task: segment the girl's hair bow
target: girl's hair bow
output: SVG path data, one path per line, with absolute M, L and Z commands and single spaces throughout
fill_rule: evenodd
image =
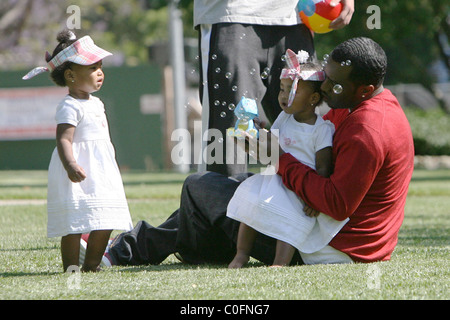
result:
M 285 55 L 285 59 L 287 67 L 282 70 L 281 74 L 280 79 L 291 79 L 293 82 L 290 93 L 289 92 L 288 107 L 291 106 L 296 94 L 299 79 L 306 81 L 325 81 L 325 74 L 323 70 L 318 71 L 316 70 L 302 70 L 301 65 L 307 63 L 309 58 L 309 54 L 305 51 L 301 50 L 296 54 L 288 48 Z

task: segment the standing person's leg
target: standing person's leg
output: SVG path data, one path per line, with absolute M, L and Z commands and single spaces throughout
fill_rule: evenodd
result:
M 311 56 L 315 54 L 312 36 L 308 28 L 302 24 L 294 26 L 265 26 L 229 23 L 205 25 L 200 26 L 199 42 L 201 66 L 200 81 L 200 97 L 202 101 L 202 123 L 203 131 L 214 129 L 219 131 L 210 131 L 208 136 L 212 141 L 203 141 L 202 150 L 206 150 L 206 144 L 213 145 L 207 153 L 207 162 L 199 165 L 199 171 L 213 171 L 229 176 L 247 171 L 245 161 L 237 156 L 237 150 L 227 150 L 226 138 L 226 129 L 235 125 L 236 119 L 232 110 L 238 103 L 242 96 L 255 100 L 261 105 L 267 119 L 272 123 L 281 111 L 278 101 L 279 77 L 284 63 L 281 58 L 288 47 L 296 52 L 301 49 L 307 51 Z M 227 152 L 232 160 L 230 164 L 226 162 Z M 216 136 L 220 133 L 222 140 Z
M 227 150 L 227 147 L 235 145 L 226 143 L 226 130 L 235 125 L 234 107 L 238 104 L 242 96 L 255 100 L 260 103 L 266 91 L 261 75 L 265 67 L 262 62 L 267 59 L 267 50 L 263 48 L 259 36 L 255 33 L 253 25 L 249 25 L 229 23 L 223 23 L 210 26 L 201 26 L 200 31 L 201 64 L 202 68 L 200 83 L 200 95 L 203 107 L 202 116 L 203 131 L 207 130 L 212 141 L 204 141 L 201 149 L 207 151 L 207 163 L 199 167 L 200 171 L 213 171 L 228 176 L 246 172 L 247 165 L 246 157 L 239 157 L 237 150 Z M 205 149 L 208 144 L 210 149 Z
M 79 259 L 80 243 L 81 234 L 69 234 L 61 237 L 61 253 L 63 265 L 64 272 L 66 272 L 69 266 L 74 266 L 78 267 L 79 263 Z
M 300 50 L 307 51 L 311 56 L 315 56 L 315 52 L 313 39 L 311 31 L 303 24 L 292 26 L 259 26 L 255 27 L 259 36 L 262 38 L 262 47 L 270 48 L 267 52 L 266 61 L 264 62 L 267 66 L 269 71 L 267 77 L 263 80 L 264 84 L 267 88 L 267 92 L 261 102 L 265 114 L 269 122 L 273 122 L 281 111 L 278 100 L 278 96 L 280 85 L 280 77 L 281 71 L 285 64 L 282 58 L 288 48 L 296 53 Z

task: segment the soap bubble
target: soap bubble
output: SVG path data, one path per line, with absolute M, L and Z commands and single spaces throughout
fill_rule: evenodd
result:
M 327 61 L 329 58 L 329 54 L 324 54 L 323 59 L 323 60 Z
M 231 111 L 233 111 L 235 109 L 235 105 L 232 103 L 228 105 L 228 109 Z
M 270 71 L 270 68 L 269 67 L 265 67 L 262 73 L 261 74 L 261 78 L 263 79 L 267 79 L 269 75 Z
M 226 118 L 226 112 L 222 111 L 220 114 L 220 117 L 224 118 L 225 116 Z
M 281 57 L 281 61 L 284 61 L 282 62 L 286 61 L 286 55 L 282 55 Z
M 225 78 L 229 79 L 232 75 L 231 72 L 227 72 L 225 75 Z
M 252 68 L 250 71 L 250 75 L 254 75 L 256 73 L 256 69 Z
M 224 106 L 225 107 L 227 103 L 228 102 L 224 101 L 222 102 L 222 106 Z
M 233 92 L 237 91 L 238 87 L 235 85 L 233 86 L 232 87 L 232 91 L 235 91 Z
M 212 60 L 216 60 L 217 59 L 217 55 L 215 54 L 214 53 L 211 57 Z
M 219 87 L 219 84 L 214 84 L 213 88 L 216 89 L 220 88 Z
M 339 84 L 337 84 L 333 86 L 333 89 L 332 89 L 335 94 L 339 94 L 342 93 L 343 89 L 343 87 Z
M 346 63 L 345 61 L 346 66 L 351 66 L 351 60 L 346 60 Z
M 219 100 L 215 100 L 214 103 L 215 106 L 219 106 L 220 105 L 220 101 Z
M 220 73 L 221 72 L 221 68 L 219 67 L 218 66 L 215 70 L 216 73 Z

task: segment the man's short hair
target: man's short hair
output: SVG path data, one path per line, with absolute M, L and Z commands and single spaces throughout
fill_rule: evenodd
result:
M 357 37 L 348 40 L 338 45 L 331 53 L 331 58 L 336 62 L 341 63 L 350 60 L 353 68 L 350 77 L 351 81 L 357 85 L 373 85 L 377 87 L 383 83 L 387 67 L 387 58 L 385 53 L 381 46 L 370 38 L 362 37 Z

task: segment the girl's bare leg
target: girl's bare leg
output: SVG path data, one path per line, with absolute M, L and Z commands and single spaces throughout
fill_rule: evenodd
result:
M 276 249 L 276 253 L 274 261 L 272 266 L 275 267 L 284 266 L 289 265 L 295 252 L 295 248 L 289 244 L 285 242 L 278 240 L 277 242 Z
M 84 272 L 94 272 L 98 271 L 100 263 L 106 248 L 109 239 L 111 234 L 112 230 L 97 230 L 91 232 L 89 236 L 88 241 L 86 252 L 85 260 L 81 270 Z
M 241 222 L 239 229 L 238 237 L 237 242 L 237 252 L 234 258 L 230 264 L 229 264 L 228 268 L 240 268 L 246 264 L 249 260 L 251 250 L 257 234 L 257 231 Z
M 61 252 L 64 272 L 66 272 L 69 266 L 74 266 L 79 267 L 80 240 L 81 234 L 68 234 L 68 235 L 61 237 Z

